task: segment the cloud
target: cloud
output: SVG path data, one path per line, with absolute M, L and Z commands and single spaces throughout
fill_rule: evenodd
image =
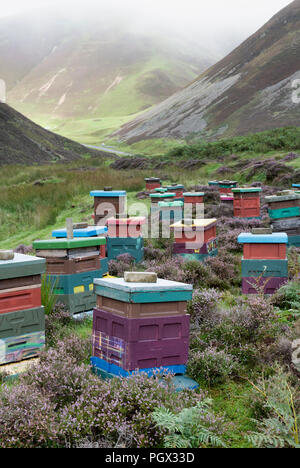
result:
M 232 47 L 237 45 L 260 27 L 278 11 L 290 3 L 287 0 L 240 0 L 147 0 L 32 0 L 11 0 L 1 5 L 0 16 L 24 12 L 37 8 L 41 10 L 45 7 L 54 8 L 58 15 L 62 13 L 83 22 L 97 14 L 107 21 L 118 21 L 135 30 L 159 30 L 165 33 L 171 32 L 199 42 L 205 41 L 208 47 L 213 43 L 215 49 L 219 48 L 224 53 L 229 51 Z

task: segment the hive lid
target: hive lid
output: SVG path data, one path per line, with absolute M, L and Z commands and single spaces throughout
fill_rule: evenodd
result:
M 104 245 L 106 244 L 106 238 L 102 237 L 88 237 L 84 238 L 60 239 L 38 240 L 33 242 L 33 248 L 36 250 L 43 250 L 64 249 L 68 249 L 90 247 Z
M 276 244 L 280 243 L 284 244 L 288 244 L 288 237 L 286 233 L 261 234 L 243 233 L 241 234 L 240 234 L 238 238 L 238 242 L 242 244 L 247 243 L 256 243 L 263 244 L 261 243 Z
M 139 217 L 117 218 L 113 217 L 107 219 L 107 224 L 110 225 L 141 225 L 145 224 L 147 220 L 146 217 L 143 217 L 141 216 Z
M 14 258 L 6 261 L 0 259 L 0 279 L 18 278 L 19 277 L 26 276 L 37 275 L 45 273 L 46 269 L 46 259 L 38 258 L 34 256 L 26 255 L 15 253 Z
M 168 191 L 169 190 L 184 189 L 184 185 L 180 184 L 174 184 L 176 185 L 171 185 L 167 186 Z
M 100 278 L 98 279 L 94 279 L 94 285 L 100 286 L 114 290 L 118 290 L 132 293 L 133 292 L 146 292 L 173 291 L 193 291 L 193 286 L 188 284 L 171 281 L 158 278 L 156 283 L 129 283 L 124 280 L 124 278 Z
M 182 194 L 184 195 L 182 196 L 187 197 L 198 197 L 203 196 L 206 194 L 203 192 L 187 192 Z
M 181 207 L 181 209 L 184 205 L 184 202 L 183 202 L 179 200 L 178 201 L 174 200 L 176 201 L 168 202 L 159 202 L 158 205 L 160 207 Z
M 159 193 L 164 193 L 168 191 L 168 189 L 166 188 L 160 187 L 162 188 L 156 188 L 155 187 L 154 192 Z
M 174 193 L 168 192 L 164 192 L 166 193 L 156 193 L 150 194 L 150 198 L 169 198 L 176 197 L 176 194 Z
M 269 203 L 288 201 L 292 200 L 296 200 L 300 199 L 300 195 L 294 192 L 290 192 L 290 193 L 282 195 L 277 195 L 269 196 L 265 197 L 266 202 Z
M 148 178 L 143 179 L 147 182 L 159 182 L 162 180 L 159 178 L 151 177 L 149 178 Z
M 236 181 L 222 180 L 224 181 L 219 181 L 219 184 L 228 185 L 238 184 L 237 183 L 237 181 Z
M 216 225 L 217 219 L 215 218 L 211 218 L 213 219 L 199 219 L 193 220 L 191 224 L 185 222 L 185 220 L 179 221 L 170 226 L 173 228 L 182 229 L 183 227 L 202 228 L 207 228 L 213 226 L 215 223 Z
M 74 229 L 73 234 L 74 238 L 82 238 L 98 236 L 102 235 L 107 233 L 107 229 L 108 230 L 106 226 L 89 226 L 86 228 L 78 229 Z M 67 230 L 65 229 L 60 229 L 52 231 L 52 237 L 57 238 L 67 238 Z
M 114 191 L 94 190 L 96 191 L 91 191 L 90 194 L 93 197 L 122 197 L 126 196 L 127 192 L 125 191 Z
M 299 188 L 300 188 L 300 184 L 292 184 L 292 187 Z
M 239 188 L 232 188 L 232 192 L 235 193 L 249 193 L 261 192 L 262 190 L 262 188 L 256 187 L 241 187 Z

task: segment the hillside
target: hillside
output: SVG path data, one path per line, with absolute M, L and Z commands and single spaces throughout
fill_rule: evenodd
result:
M 150 32 L 142 30 L 136 31 L 119 20 L 106 20 L 87 11 L 84 18 L 47 10 L 40 10 L 33 15 L 23 15 L 0 20 L 0 76 L 6 80 L 8 88 L 8 103 L 21 112 L 38 123 L 47 126 L 53 130 L 53 123 L 59 124 L 65 119 L 90 119 L 121 118 L 125 116 L 132 116 L 160 102 L 187 85 L 202 72 L 218 60 L 219 56 L 196 44 L 188 42 L 176 35 L 164 35 L 154 30 Z M 59 131 L 64 132 L 63 124 Z
M 37 125 L 7 105 L 0 102 L 0 165 L 7 164 L 25 164 L 42 163 L 57 161 L 70 161 L 78 159 L 88 154 L 96 156 L 105 156 L 105 153 L 89 149 L 77 143 L 48 131 Z
M 300 110 L 299 103 L 292 101 L 292 82 L 300 78 L 300 0 L 296 0 L 287 7 L 274 16 L 269 22 L 222 60 L 205 72 L 189 86 L 125 125 L 115 134 L 118 138 L 130 143 L 152 138 L 182 138 L 189 135 L 209 138 L 228 137 L 293 125 L 299 125 Z

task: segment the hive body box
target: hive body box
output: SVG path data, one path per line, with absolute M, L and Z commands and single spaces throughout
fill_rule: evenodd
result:
M 265 294 L 274 294 L 276 290 L 288 281 L 288 261 L 286 255 L 286 248 L 288 240 L 288 236 L 284 233 L 262 234 L 255 234 L 243 233 L 238 238 L 238 242 L 244 245 L 244 255 L 242 261 L 242 290 L 243 294 L 258 294 L 262 287 Z
M 81 313 L 93 309 L 96 303 L 96 297 L 93 290 L 93 281 L 95 277 L 102 277 L 108 273 L 108 258 L 101 258 L 101 249 L 106 246 L 106 238 L 102 237 L 78 237 L 73 239 L 56 239 L 34 242 L 33 246 L 36 250 L 38 255 L 45 257 L 47 261 L 47 277 L 54 289 L 54 293 L 58 296 L 57 301 L 66 305 L 71 314 Z
M 260 203 L 260 196 L 261 188 L 254 188 L 250 187 L 248 188 L 244 188 L 233 188 L 232 191 L 234 195 L 234 199 L 233 203 L 234 207 L 234 216 L 237 217 L 250 219 L 251 218 L 261 218 Z
M 162 201 L 169 202 L 174 201 L 176 194 L 174 193 L 166 192 L 164 193 L 156 193 L 150 194 L 151 204 L 151 205 L 155 205 Z
M 218 252 L 216 229 L 217 220 L 214 218 L 212 219 L 203 219 L 193 220 L 192 224 L 185 224 L 185 220 L 171 225 L 174 232 L 173 254 L 180 256 L 188 260 L 193 260 L 204 261 L 207 257 L 216 256 Z
M 184 194 L 183 192 L 184 202 L 184 209 L 186 214 L 185 215 L 186 217 L 190 216 L 196 219 L 204 216 L 204 192 L 185 192 Z
M 175 185 L 167 186 L 167 188 L 169 192 L 174 192 L 175 194 L 175 198 L 173 199 L 177 200 L 184 201 L 184 195 L 183 197 L 184 190 L 184 186 L 179 184 Z
M 285 232 L 288 236 L 288 243 L 289 247 L 293 246 L 300 247 L 300 195 L 291 191 L 285 191 L 276 196 L 265 197 L 268 204 L 268 210 L 274 232 Z
M 157 189 L 161 188 L 161 179 L 157 178 L 147 178 L 145 179 L 146 185 L 146 191 L 151 192 Z
M 138 263 L 142 261 L 144 257 L 144 241 L 143 237 L 132 238 L 108 237 L 107 242 L 108 260 L 115 260 L 119 256 L 124 254 L 128 254 Z
M 115 217 L 117 215 L 121 215 L 125 216 L 127 208 L 126 204 L 127 202 L 127 198 L 126 191 L 93 191 L 89 193 L 94 199 L 94 211 L 95 225 L 100 226 L 105 224 L 107 219 L 111 217 Z
M 113 218 L 109 218 L 107 221 L 108 233 L 108 237 L 113 238 L 137 238 L 142 236 L 142 226 L 147 223 L 146 217 L 138 217 L 118 218 L 120 219 Z
M 4 261 L 0 261 L 0 365 L 21 361 L 32 357 L 36 357 L 45 346 L 45 316 L 44 309 L 41 305 L 41 275 L 45 272 L 46 266 L 45 260 L 30 256 L 19 254 L 15 254 L 12 260 Z
M 158 215 L 160 221 L 164 221 L 175 222 L 182 220 L 183 216 L 183 212 L 184 204 L 182 201 L 175 201 L 173 202 L 159 202 L 158 204 L 151 208 L 151 212 L 153 216 L 154 213 L 159 213 Z
M 219 191 L 221 194 L 225 194 L 232 193 L 232 189 L 237 187 L 237 181 L 219 181 L 218 186 L 219 187 Z
M 192 297 L 193 286 L 160 279 L 155 283 L 128 283 L 122 278 L 95 279 L 95 291 L 97 295 L 97 307 L 94 311 L 93 334 L 93 353 L 92 364 L 104 372 L 126 377 L 136 370 L 143 371 L 150 375 L 160 368 L 176 373 L 184 373 L 188 357 L 189 337 L 189 317 L 186 313 L 187 303 Z
M 99 309 L 94 309 L 93 332 L 93 355 L 108 362 L 115 364 L 128 371 L 133 371 L 137 369 L 176 365 L 185 365 L 188 358 L 189 328 L 189 315 L 180 315 L 173 317 L 140 318 L 132 319 L 112 315 L 112 314 Z

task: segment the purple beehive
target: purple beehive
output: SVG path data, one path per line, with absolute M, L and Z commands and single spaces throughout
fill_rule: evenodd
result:
M 93 355 L 110 363 L 115 364 L 128 371 L 133 371 L 137 369 L 185 364 L 188 358 L 189 340 L 189 315 L 169 317 L 129 319 L 124 317 L 114 315 L 99 309 L 94 309 L 93 337 Z

